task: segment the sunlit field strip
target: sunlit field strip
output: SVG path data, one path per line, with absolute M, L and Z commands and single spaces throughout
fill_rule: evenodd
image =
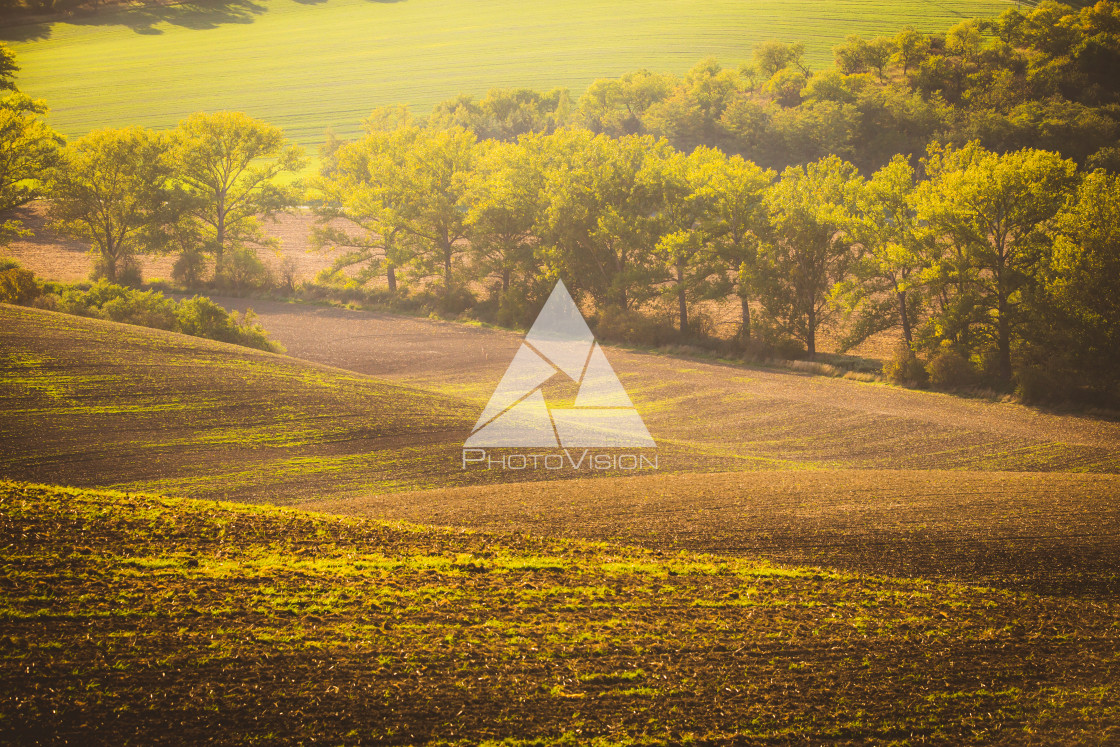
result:
M 831 64 L 831 48 L 849 34 L 891 33 L 908 23 L 928 32 L 944 29 L 964 18 L 999 14 L 1009 3 L 969 0 L 882 2 L 867 0 L 781 2 L 777 0 L 648 0 L 623 4 L 571 0 L 549 3 L 520 3 L 509 0 L 408 0 L 397 3 L 341 0 L 306 5 L 292 0 L 261 0 L 256 13 L 189 6 L 101 14 L 83 23 L 16 27 L 0 34 L 13 41 L 23 67 L 19 82 L 26 91 L 50 102 L 52 124 L 69 137 L 110 125 L 172 126 L 180 117 L 198 110 L 238 109 L 274 123 L 305 146 L 316 146 L 328 125 L 341 135 L 354 135 L 363 116 L 375 106 L 405 101 L 420 113 L 461 92 L 478 95 L 495 86 L 569 87 L 577 97 L 593 79 L 642 68 L 681 73 L 709 54 L 730 66 L 746 61 L 757 43 L 770 39 L 805 42 L 809 61 L 817 69 Z

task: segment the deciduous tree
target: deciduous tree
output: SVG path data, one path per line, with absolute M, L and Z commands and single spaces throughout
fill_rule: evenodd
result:
M 932 149 L 924 164 L 930 180 L 923 185 L 919 198 L 921 217 L 929 223 L 936 235 L 949 242 L 963 260 L 954 270 L 967 276 L 957 280 L 976 292 L 968 305 L 974 323 L 995 348 L 999 381 L 1010 385 L 1012 373 L 1012 347 L 1024 319 L 1020 307 L 1024 290 L 1037 280 L 1046 244 L 1046 226 L 1062 206 L 1077 182 L 1076 164 L 1054 153 L 1028 149 L 1000 155 L 972 143 L 960 149 Z
M 174 134 L 172 157 L 177 178 L 184 188 L 187 198 L 181 203 L 185 211 L 199 226 L 205 243 L 203 249 L 215 255 L 220 273 L 226 253 L 233 248 L 269 244 L 260 227 L 258 219 L 269 216 L 298 202 L 299 194 L 295 188 L 278 183 L 278 177 L 298 171 L 304 164 L 300 148 L 286 144 L 282 131 L 239 112 L 195 113 L 181 122 Z
M 139 128 L 97 130 L 67 146 L 50 180 L 51 214 L 56 227 L 64 233 L 91 243 L 97 259 L 95 274 L 114 282 L 139 282 L 139 270 L 135 263 L 135 255 L 154 248 L 157 230 L 166 216 L 172 170 L 168 157 L 169 139 L 164 135 Z
M 521 311 L 526 311 L 524 301 L 540 274 L 536 251 L 539 241 L 536 230 L 543 188 L 543 174 L 536 156 L 541 138 L 536 138 L 524 145 L 497 142 L 483 144 L 471 184 L 469 196 L 468 228 L 474 275 L 482 279 L 498 279 L 498 318 L 508 322 L 523 322 Z
M 0 213 L 6 213 L 12 209 L 24 205 L 42 195 L 44 176 L 57 164 L 63 139 L 45 124 L 41 117 L 48 111 L 43 102 L 33 100 L 17 91 L 0 95 Z M 0 223 L 0 247 L 12 238 L 24 233 L 20 221 L 10 218 Z
M 928 263 L 929 232 L 918 222 L 915 197 L 916 180 L 914 170 L 905 158 L 897 155 L 889 164 L 873 174 L 870 180 L 862 183 L 856 199 L 856 212 L 848 230 L 860 247 L 860 260 L 854 265 L 852 276 L 838 286 L 842 299 L 851 313 L 844 341 L 845 348 L 853 346 L 875 333 L 888 329 L 899 329 L 903 342 L 912 350 L 914 338 L 913 331 L 922 302 L 923 272 Z
M 818 331 L 833 318 L 837 310 L 832 298 L 833 287 L 847 276 L 855 258 L 848 229 L 860 178 L 854 166 L 834 156 L 830 156 L 803 167 L 788 167 L 770 191 L 767 199 L 773 233 L 771 239 L 763 248 L 760 259 L 761 301 L 769 319 L 783 333 L 804 343 L 810 358 L 816 356 Z

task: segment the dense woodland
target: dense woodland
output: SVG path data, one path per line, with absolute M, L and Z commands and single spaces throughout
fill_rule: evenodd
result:
M 313 205 L 320 219 L 316 243 L 345 250 L 327 283 L 370 291 L 386 303 L 420 302 L 443 314 L 465 314 L 514 327 L 527 324 L 558 276 L 579 296 L 604 335 L 641 342 L 686 341 L 768 355 L 815 357 L 822 330 L 838 333 L 847 347 L 886 330 L 898 336 L 898 352 L 884 367 L 891 379 L 917 386 L 1016 388 L 1024 398 L 1116 402 L 1120 378 L 1120 6 L 1106 1 L 1080 10 L 1049 2 L 930 35 L 906 28 L 891 38 L 851 39 L 835 49 L 835 67 L 815 72 L 802 63 L 802 46 L 771 41 L 755 50 L 752 63 L 731 71 L 705 59 L 681 78 L 643 70 L 596 82 L 575 102 L 567 91 L 494 90 L 481 99 L 459 96 L 417 119 L 404 107 L 377 108 L 366 121 L 366 136 L 346 143 L 328 133 L 318 174 L 293 182 L 307 161 L 278 129 L 237 112 L 198 113 L 167 133 L 133 128 L 100 130 L 67 144 L 43 123 L 46 105 L 15 90 L 16 59 L 0 46 L 0 210 L 47 198 L 55 227 L 92 244 L 99 276 L 125 285 L 140 283 L 135 256 L 148 251 L 177 254 L 175 277 L 182 285 L 246 288 L 266 282 L 256 252 L 268 244 L 259 219 L 295 205 Z M 742 319 L 733 339 L 716 334 L 703 310 L 712 302 L 736 304 Z M 11 219 L 2 228 L 9 238 L 23 229 Z

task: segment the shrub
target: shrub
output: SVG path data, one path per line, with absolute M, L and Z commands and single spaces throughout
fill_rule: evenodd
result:
M 675 340 L 677 336 L 676 330 L 636 311 L 607 308 L 600 314 L 596 328 L 597 335 L 600 339 L 634 343 L 635 344 L 654 347 L 666 344 Z
M 210 299 L 202 296 L 195 297 L 181 302 L 175 312 L 177 330 L 185 334 L 267 350 L 282 351 L 282 347 L 268 339 L 267 333 L 256 321 L 256 316 L 250 308 L 242 319 L 236 312 L 230 313 Z
M 233 342 L 238 334 L 228 312 L 209 298 L 197 295 L 190 299 L 180 302 L 175 313 L 177 330 L 185 334 L 229 342 Z
M 421 294 L 421 299 L 425 306 L 434 310 L 440 314 L 449 316 L 461 314 L 466 311 L 473 308 L 476 304 L 476 299 L 469 289 L 461 285 L 453 285 L 448 293 L 443 287 L 434 287 L 429 294 Z
M 154 291 L 145 292 L 133 291 L 124 296 L 118 297 L 105 302 L 101 307 L 101 316 L 113 321 L 168 330 L 173 329 L 175 324 L 175 302 Z
M 259 288 L 268 288 L 272 283 L 271 273 L 258 256 L 255 250 L 249 247 L 238 246 L 225 251 L 217 262 L 215 272 L 218 284 L 236 290 Z
M 1024 403 L 1041 403 L 1064 398 L 1070 393 L 1065 378 L 1052 369 L 1041 365 L 1027 365 L 1015 371 L 1016 394 Z
M 891 357 L 883 364 L 883 373 L 890 382 L 911 387 L 923 387 L 929 384 L 930 374 L 920 359 L 916 356 L 908 343 L 902 341 L 894 350 Z
M 928 366 L 930 383 L 935 387 L 941 389 L 960 389 L 977 385 L 977 373 L 975 368 L 961 352 L 949 344 L 943 343 L 941 347 Z
M 177 258 L 172 269 L 172 279 L 186 287 L 195 287 L 201 284 L 207 269 L 207 263 L 204 254 L 198 251 L 190 250 L 185 250 Z
M 278 283 L 280 290 L 290 295 L 295 292 L 297 285 L 298 266 L 294 259 L 289 256 L 285 256 L 281 262 L 279 270 L 279 278 Z
M 21 305 L 28 304 L 41 294 L 42 289 L 35 280 L 34 275 L 30 270 L 20 268 L 16 265 L 0 271 L 0 303 L 7 303 Z
M 115 283 L 132 287 L 140 285 L 142 280 L 140 264 L 134 256 L 127 256 L 117 260 Z M 109 280 L 108 262 L 99 255 L 95 262 L 91 275 L 94 281 Z
M 133 291 L 123 286 L 111 283 L 105 280 L 101 280 L 86 288 L 75 286 L 67 287 L 62 290 L 58 303 L 59 310 L 71 314 L 102 318 L 101 310 L 105 304 L 121 299 L 126 299 Z
M 156 291 L 138 291 L 102 280 L 86 288 L 47 282 L 45 290 L 35 280 L 32 272 L 8 265 L 7 269 L 0 270 L 0 302 L 32 303 L 36 306 L 66 313 L 179 332 L 260 349 L 281 352 L 284 348 L 269 340 L 265 330 L 257 323 L 255 314 L 249 309 L 243 317 L 235 312 L 230 313 L 209 299 L 200 296 L 178 303 Z

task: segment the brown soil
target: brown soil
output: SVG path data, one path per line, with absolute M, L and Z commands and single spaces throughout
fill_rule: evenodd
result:
M 336 501 L 313 501 L 303 505 L 315 510 L 441 525 L 466 526 L 492 532 L 514 532 L 615 541 L 665 551 L 685 550 L 763 558 L 782 563 L 831 567 L 879 575 L 951 579 L 1049 594 L 1120 597 L 1120 503 L 1120 476 L 929 471 L 849 470 L 657 475 L 437 490 Z
M 1050 414 L 1016 404 L 972 399 L 780 370 L 715 363 L 608 347 L 607 354 L 655 438 L 662 446 L 674 445 L 684 452 L 731 459 L 739 470 L 791 466 L 1057 471 L 1120 471 L 1120 423 L 1084 416 Z M 297 357 L 471 399 L 482 409 L 521 342 L 518 333 L 404 316 L 256 300 L 217 298 L 228 309 L 255 309 L 265 327 Z M 669 463 L 665 467 L 678 470 L 685 465 Z
M 760 563 L 519 535 L 496 537 L 256 508 L 0 483 L 0 740 L 20 744 L 414 744 L 877 745 L 926 744 L 1114 744 L 1119 735 L 1115 603 L 1047 598 L 998 590 L 775 567 Z

